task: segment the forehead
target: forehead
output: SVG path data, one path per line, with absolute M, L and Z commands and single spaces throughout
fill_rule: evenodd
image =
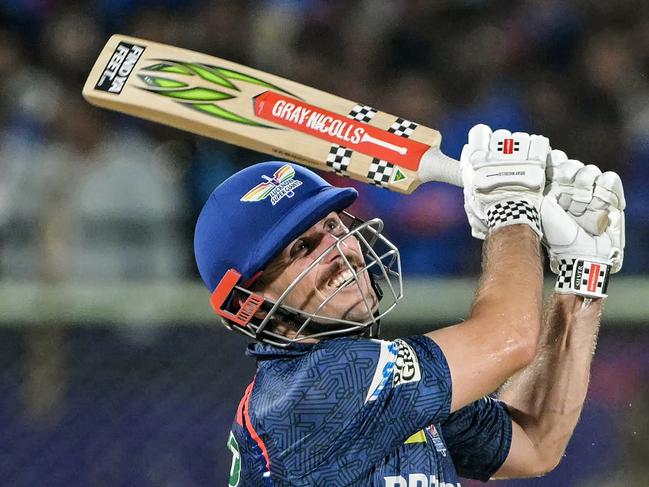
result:
M 340 221 L 339 214 L 335 212 L 331 212 L 325 216 L 297 237 L 292 241 L 284 248 L 282 253 L 289 251 L 292 246 L 295 242 L 301 238 L 320 232 L 324 231 L 324 225 L 328 220 L 335 219 L 336 221 Z
M 283 270 L 290 260 L 290 256 L 291 250 L 296 241 L 300 239 L 317 233 L 324 230 L 324 223 L 328 220 L 334 218 L 339 221 L 340 221 L 339 215 L 335 212 L 331 212 L 321 219 L 293 240 L 283 249 L 281 253 L 270 262 L 264 271 L 264 274 L 268 276 L 270 275 L 274 276 Z

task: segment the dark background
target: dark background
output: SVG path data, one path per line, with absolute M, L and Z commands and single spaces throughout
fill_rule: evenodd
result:
M 268 157 L 91 107 L 80 96 L 82 84 L 104 41 L 116 31 L 216 55 L 311 85 L 441 130 L 445 153 L 458 157 L 468 129 L 476 123 L 543 134 L 572 157 L 621 173 L 627 197 L 627 243 L 624 270 L 613 278 L 610 290 L 634 289 L 639 297 L 628 312 L 649 302 L 649 220 L 645 212 L 649 202 L 649 4 L 640 0 L 452 1 L 208 1 L 204 0 L 112 1 L 0 0 L 0 330 L 0 486 L 222 486 L 231 461 L 224 445 L 237 402 L 251 378 L 254 364 L 243 356 L 246 340 L 223 329 L 208 313 L 207 296 L 197 283 L 191 244 L 195 215 L 214 186 L 238 169 Z M 526 485 L 647 486 L 649 451 L 649 331 L 643 314 L 606 313 L 584 415 L 561 466 L 544 479 L 525 481 Z M 361 216 L 383 217 L 388 235 L 400 246 L 406 279 L 429 284 L 434 295 L 447 279 L 461 279 L 470 289 L 479 270 L 480 243 L 470 237 L 459 189 L 430 183 L 408 197 L 357 184 L 362 197 L 353 210 Z M 389 335 L 420 332 L 447 322 L 435 317 L 391 324 Z M 132 283 L 141 286 L 134 294 L 122 290 Z

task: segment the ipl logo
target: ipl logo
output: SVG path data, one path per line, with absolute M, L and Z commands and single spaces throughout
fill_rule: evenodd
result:
M 259 184 L 246 193 L 240 200 L 243 202 L 258 202 L 270 197 L 271 204 L 275 206 L 282 198 L 286 197 L 290 198 L 294 196 L 294 190 L 302 184 L 302 182 L 294 179 L 295 171 L 290 165 L 286 164 L 279 169 L 274 173 L 272 178 L 265 175 L 260 176 L 267 181 Z

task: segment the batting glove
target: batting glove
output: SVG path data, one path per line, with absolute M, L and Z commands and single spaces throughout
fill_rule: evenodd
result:
M 602 173 L 595 165 L 585 165 L 578 161 L 568 159 L 564 152 L 553 150 L 548 158 L 546 194 L 541 208 L 541 219 L 544 236 L 543 243 L 547 247 L 552 271 L 558 274 L 555 290 L 560 293 L 572 293 L 593 298 L 605 297 L 609 275 L 618 271 L 622 268 L 625 242 L 624 217 L 625 200 L 622 183 L 618 175 L 613 172 Z
M 474 237 L 484 239 L 489 230 L 514 224 L 528 224 L 537 234 L 541 235 L 539 214 L 545 181 L 545 167 L 550 147 L 546 137 L 519 132 L 514 133 L 501 129 L 494 132 L 486 125 L 480 124 L 473 127 L 468 133 L 468 142 L 463 148 L 461 159 L 465 209 Z

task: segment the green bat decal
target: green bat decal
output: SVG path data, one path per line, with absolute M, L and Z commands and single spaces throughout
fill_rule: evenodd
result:
M 241 91 L 231 80 L 241 81 L 282 92 L 294 97 L 300 98 L 277 86 L 254 77 L 233 70 L 205 64 L 183 62 L 165 59 L 143 69 L 142 72 L 149 72 L 157 74 L 149 74 L 139 73 L 138 77 L 146 84 L 147 88 L 142 88 L 147 91 L 174 99 L 185 106 L 198 110 L 211 116 L 234 122 L 257 127 L 274 128 L 270 126 L 242 116 L 219 106 L 216 102 L 235 98 L 236 95 L 210 88 L 192 86 L 188 83 L 160 76 L 160 72 L 190 77 L 197 76 L 217 86 L 237 92 Z

